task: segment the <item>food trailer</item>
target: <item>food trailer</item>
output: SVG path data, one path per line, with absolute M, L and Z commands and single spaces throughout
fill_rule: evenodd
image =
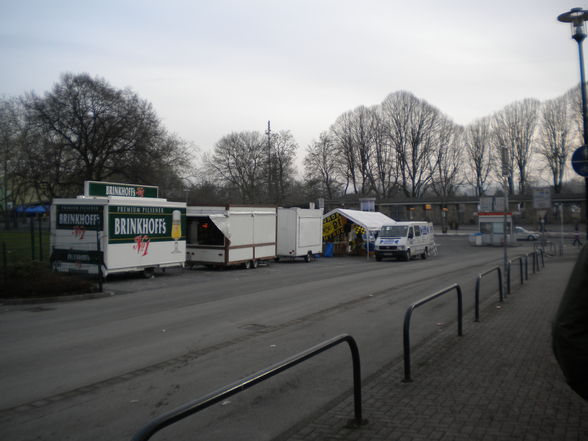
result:
M 298 257 L 304 258 L 305 262 L 310 262 L 313 256 L 322 253 L 322 223 L 323 209 L 317 209 L 311 208 L 307 209 L 294 207 L 295 208 L 278 208 L 277 233 L 277 259 L 284 258 L 294 259 Z
M 255 206 L 228 205 L 224 206 L 187 206 L 187 235 L 186 260 L 189 265 L 202 264 L 208 266 L 223 266 L 241 265 L 245 268 L 256 268 L 260 261 L 268 261 L 276 258 L 276 233 L 277 211 L 276 207 L 268 206 Z
M 186 204 L 181 202 L 172 202 L 158 197 L 158 187 L 91 181 L 86 181 L 84 195 L 74 198 L 54 199 L 51 208 L 51 259 L 53 269 L 57 271 L 107 275 L 112 273 L 132 271 L 144 271 L 146 275 L 151 275 L 156 268 L 183 267 L 185 261 L 186 239 Z

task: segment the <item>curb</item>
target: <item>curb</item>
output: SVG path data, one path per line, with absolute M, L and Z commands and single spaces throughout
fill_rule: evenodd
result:
M 15 298 L 1 299 L 0 303 L 4 305 L 22 305 L 44 303 L 58 303 L 82 300 L 88 300 L 114 296 L 114 292 L 108 291 L 106 292 L 92 293 L 71 295 L 50 297 Z

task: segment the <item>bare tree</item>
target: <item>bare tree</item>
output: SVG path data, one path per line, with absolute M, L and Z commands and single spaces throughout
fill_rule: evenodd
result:
M 430 185 L 432 178 L 432 172 L 435 168 L 431 161 L 434 161 L 438 142 L 438 134 L 440 127 L 440 112 L 435 108 L 424 101 L 419 99 L 409 92 L 401 91 L 389 95 L 382 104 L 383 112 L 388 127 L 390 143 L 394 150 L 402 189 L 407 197 L 421 197 Z
M 216 177 L 221 184 L 234 187 L 238 192 L 242 202 L 253 203 L 259 202 L 267 192 L 264 187 L 267 183 L 267 152 L 265 140 L 259 132 L 235 132 L 221 138 L 215 146 L 213 154 L 204 158 L 207 170 Z
M 23 100 L 26 111 L 26 125 L 24 131 L 24 152 L 27 158 L 26 164 L 22 169 L 33 186 L 47 198 L 80 194 L 84 180 L 126 180 L 155 184 L 164 171 L 177 175 L 190 158 L 184 142 L 166 133 L 150 104 L 128 89 L 120 90 L 114 88 L 105 81 L 85 74 L 64 74 L 50 92 L 41 97 L 33 93 L 28 94 Z
M 455 124 L 447 118 L 440 118 L 436 154 L 436 159 L 432 163 L 434 166 L 431 184 L 433 191 L 444 200 L 456 194 L 457 189 L 461 183 L 462 176 L 461 171 L 463 163 L 463 152 L 462 141 L 463 129 Z
M 509 150 L 513 172 L 515 167 L 518 175 L 519 191 L 522 195 L 527 189 L 527 185 L 528 165 L 533 153 L 533 143 L 538 120 L 540 103 L 537 99 L 526 99 L 511 104 L 507 106 L 502 110 L 494 115 L 494 125 L 497 147 L 506 146 Z M 514 186 L 512 179 L 513 173 L 511 173 L 510 187 L 509 191 L 513 194 Z
M 571 104 L 567 96 L 564 96 L 545 102 L 541 110 L 541 123 L 539 133 L 539 152 L 545 159 L 552 176 L 552 181 L 555 193 L 560 193 L 561 191 L 567 159 L 572 147 L 573 131 L 571 113 Z
M 465 164 L 467 168 L 466 177 L 473 185 L 477 196 L 483 196 L 487 188 L 487 183 L 491 169 L 491 157 L 492 137 L 491 120 L 488 118 L 483 118 L 478 120 L 466 127 L 464 135 L 464 142 L 465 152 L 467 160 Z
M 340 169 L 337 156 L 336 148 L 333 140 L 327 132 L 322 132 L 319 137 L 319 141 L 313 141 L 313 143 L 307 147 L 307 151 L 304 160 L 305 174 L 305 178 L 308 183 L 317 182 L 320 194 L 328 199 L 332 199 L 339 194 L 342 185 L 340 181 Z
M 18 165 L 21 159 L 21 146 L 24 111 L 18 100 L 14 98 L 0 98 L 0 157 L 2 162 L 0 166 L 0 174 L 2 178 L 0 182 L 0 194 L 2 198 L 0 208 L 4 213 L 5 227 L 9 229 L 10 215 L 9 217 L 10 208 L 20 203 L 24 203 L 26 195 L 29 193 L 29 189 L 19 171 Z
M 395 155 L 388 135 L 389 131 L 380 105 L 371 109 L 373 122 L 371 126 L 373 146 L 372 161 L 370 177 L 372 181 L 372 187 L 377 198 L 391 198 L 398 190 L 398 175 Z
M 566 92 L 565 96 L 569 103 L 570 107 L 570 118 L 575 129 L 572 134 L 572 138 L 577 138 L 579 145 L 584 143 L 583 139 L 584 121 L 583 108 L 581 90 L 581 85 L 580 83 L 575 87 Z
M 274 197 L 274 203 L 279 204 L 284 204 L 287 196 L 287 189 L 293 183 L 295 174 L 294 163 L 298 146 L 290 131 L 285 130 L 271 135 L 271 182 L 275 183 L 276 189 L 272 193 Z
M 346 179 L 346 191 L 350 184 L 355 194 L 368 194 L 372 186 L 371 166 L 372 162 L 373 140 L 374 133 L 373 129 L 374 119 L 373 111 L 364 106 L 360 106 L 354 110 L 344 113 L 338 118 L 331 128 L 332 137 L 335 143 L 341 163 L 342 163 Z

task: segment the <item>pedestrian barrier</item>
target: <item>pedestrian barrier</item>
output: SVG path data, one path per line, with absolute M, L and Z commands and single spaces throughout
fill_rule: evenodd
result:
M 475 292 L 475 322 L 479 322 L 479 302 L 480 288 L 482 277 L 483 277 L 497 270 L 498 275 L 499 295 L 499 300 L 501 303 L 504 299 L 503 287 L 502 278 L 502 272 L 500 266 L 496 266 L 484 272 L 479 274 L 477 278 Z
M 541 260 L 543 268 L 545 267 L 544 257 L 544 253 L 542 248 L 538 248 L 538 249 L 527 254 L 527 257 L 532 256 L 533 257 L 532 261 L 533 267 L 533 274 L 537 273 L 536 272 L 541 270 L 541 266 L 539 263 L 539 255 L 541 256 Z
M 358 347 L 353 337 L 346 334 L 342 334 L 319 344 L 287 359 L 255 373 L 196 400 L 192 401 L 154 419 L 132 436 L 132 441 L 144 441 L 149 439 L 156 433 L 162 429 L 202 410 L 224 399 L 236 394 L 303 362 L 343 342 L 348 343 L 352 355 L 353 371 L 354 403 L 354 419 L 349 422 L 355 425 L 363 425 L 367 423 L 362 417 L 360 358 Z
M 527 255 L 522 255 L 513 258 L 508 261 L 507 272 L 507 295 L 511 295 L 511 272 L 512 262 L 518 260 L 520 264 L 520 284 L 522 285 L 524 282 L 524 267 L 526 268 Z M 528 273 L 527 275 L 527 281 L 528 279 Z M 522 261 L 525 260 L 525 263 Z
M 404 382 L 412 382 L 411 375 L 410 338 L 410 325 L 412 314 L 414 309 L 435 299 L 455 289 L 457 293 L 458 304 L 457 308 L 458 318 L 458 336 L 463 336 L 463 312 L 462 291 L 459 284 L 454 284 L 446 288 L 433 294 L 410 305 L 405 313 L 404 324 L 403 342 L 404 352 Z

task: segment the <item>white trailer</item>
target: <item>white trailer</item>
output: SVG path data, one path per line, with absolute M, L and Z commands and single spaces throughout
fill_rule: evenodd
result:
M 54 199 L 51 208 L 51 259 L 54 270 L 62 272 L 72 272 L 107 275 L 112 273 L 132 271 L 143 271 L 147 274 L 152 274 L 156 268 L 183 267 L 185 262 L 186 241 L 185 237 L 186 225 L 186 203 L 174 202 L 155 197 L 143 197 L 143 187 L 136 186 L 140 191 L 141 196 L 78 196 L 78 198 Z M 125 184 L 108 184 L 111 189 L 115 187 L 127 188 L 132 186 Z
M 229 205 L 225 206 L 187 206 L 187 237 L 186 258 L 187 264 L 202 264 L 208 266 L 222 266 L 241 265 L 246 268 L 256 268 L 259 262 L 275 259 L 276 255 L 276 207 L 266 206 L 250 206 Z
M 277 259 L 286 258 L 294 259 L 298 257 L 304 258 L 306 262 L 310 262 L 313 255 L 322 253 L 322 241 L 323 209 L 283 208 L 278 208 L 277 249 Z

